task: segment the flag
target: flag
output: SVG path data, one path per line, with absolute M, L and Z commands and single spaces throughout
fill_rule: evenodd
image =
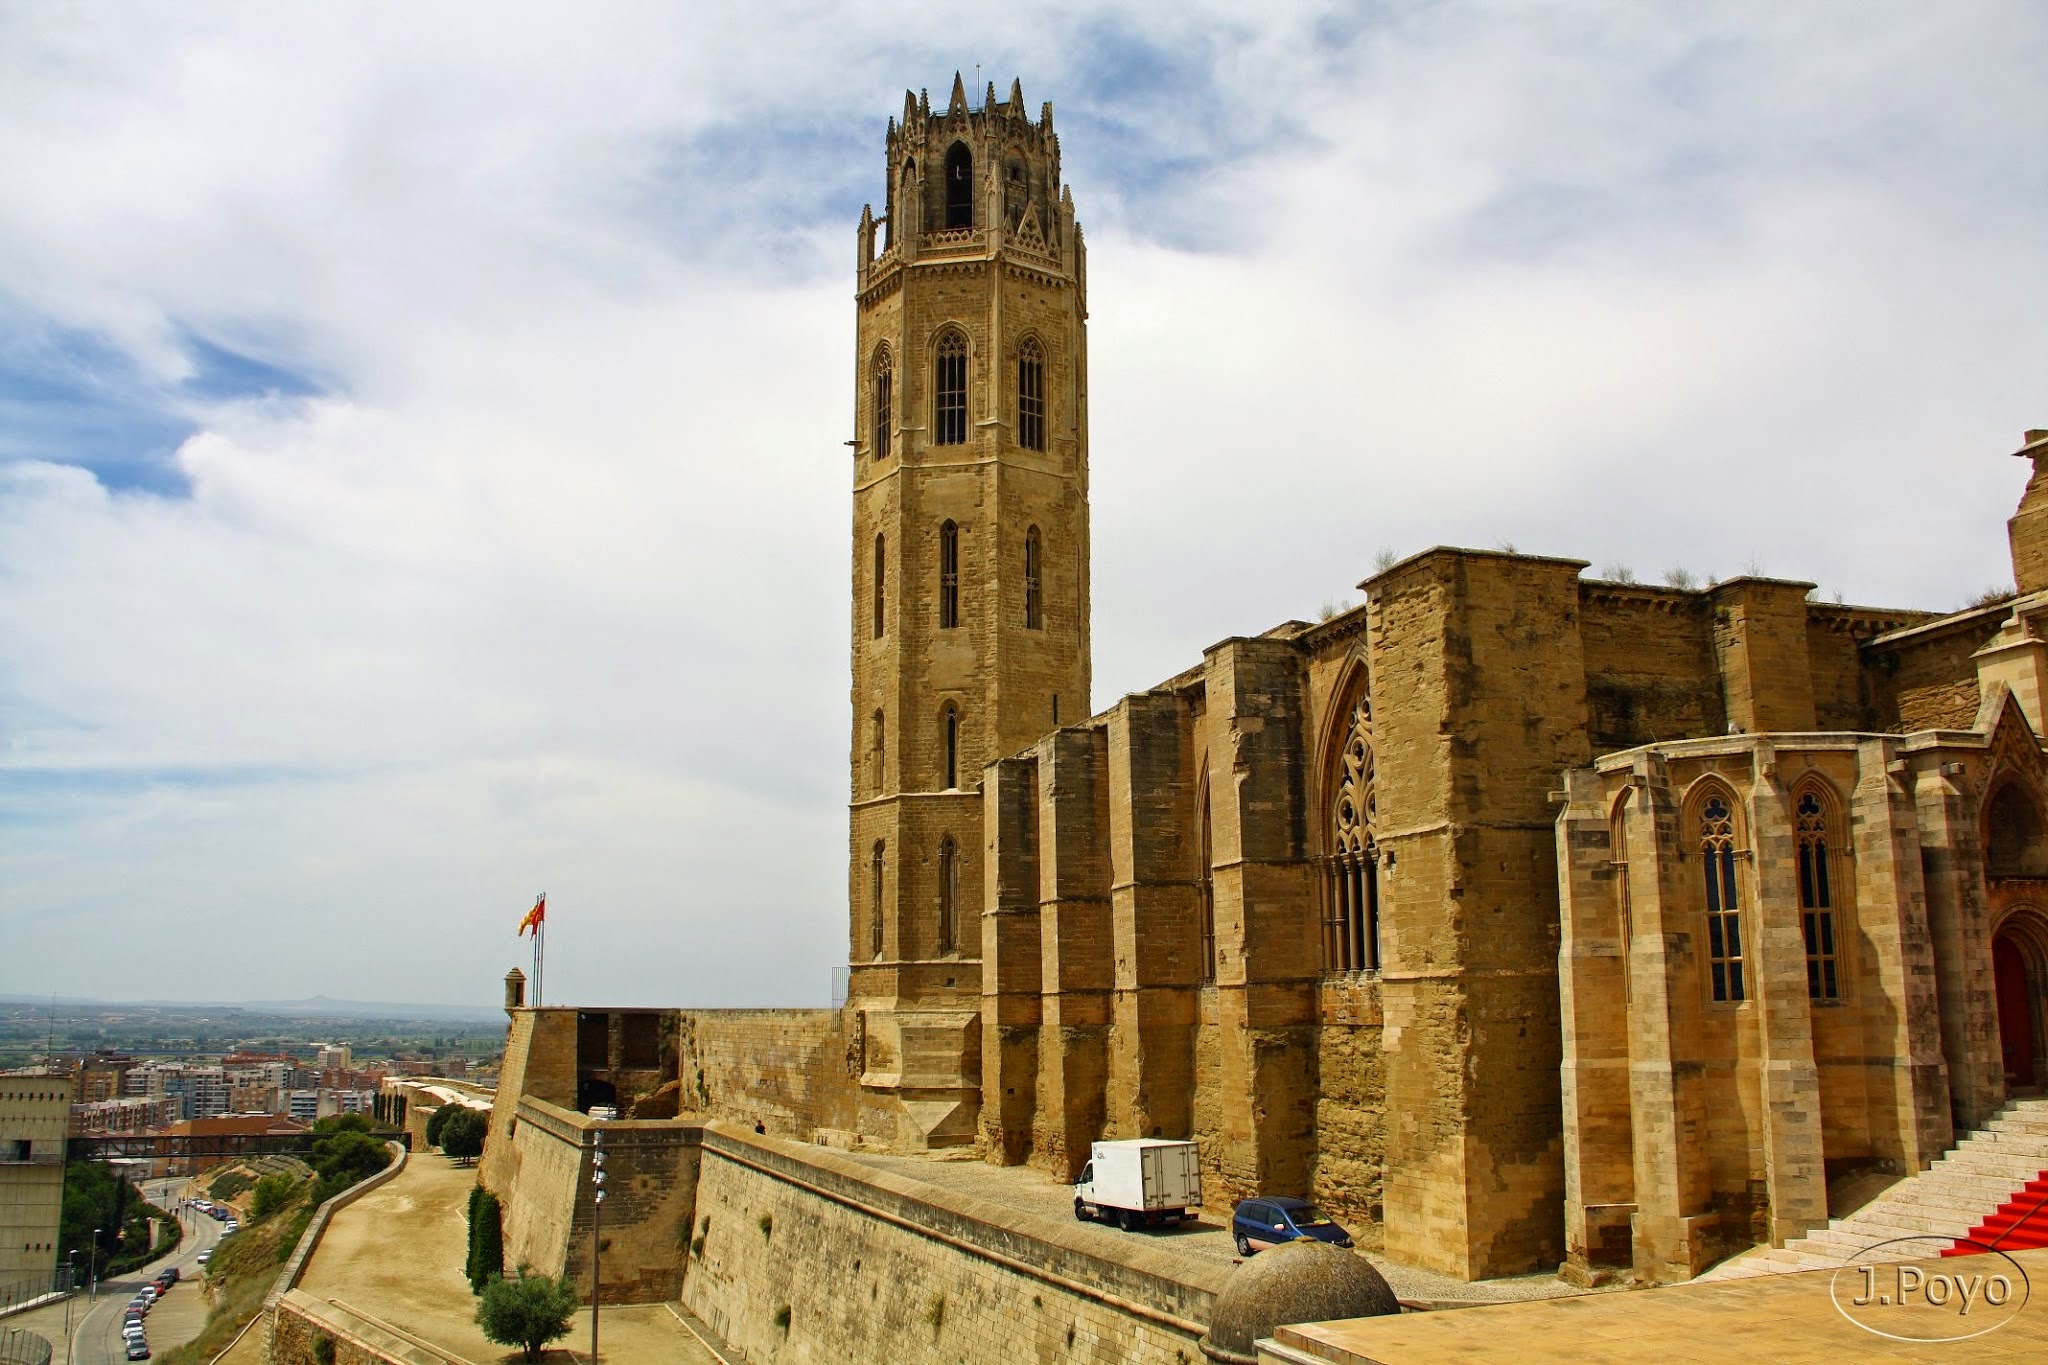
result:
M 532 908 L 522 920 L 519 926 L 518 936 L 524 937 L 529 929 L 538 931 L 544 921 L 545 905 L 545 893 L 536 898 Z

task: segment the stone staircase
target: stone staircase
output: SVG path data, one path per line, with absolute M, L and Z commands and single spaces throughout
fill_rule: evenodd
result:
M 1902 1179 L 1857 1211 L 1778 1248 L 1760 1247 L 1724 1262 L 1700 1276 L 1699 1280 L 1724 1280 L 1795 1271 L 1836 1268 L 1851 1262 L 1867 1263 L 1931 1258 L 1951 1253 L 1957 1241 L 1968 1238 L 2011 1201 L 2024 1197 L 2029 1183 L 2048 1178 L 2048 1098 L 2008 1102 L 1981 1131 L 1972 1133 L 1922 1173 Z

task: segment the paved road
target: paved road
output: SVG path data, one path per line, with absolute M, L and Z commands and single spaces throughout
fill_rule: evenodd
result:
M 118 1279 L 102 1281 L 83 1318 L 74 1325 L 74 1339 L 67 1365 L 126 1365 L 126 1346 L 121 1332 L 123 1309 L 134 1293 L 166 1265 L 177 1265 L 182 1279 L 152 1310 L 145 1320 L 145 1336 L 153 1354 L 195 1338 L 205 1321 L 208 1307 L 201 1285 L 196 1255 L 218 1243 L 221 1223 L 185 1206 L 178 1211 L 186 1233 L 176 1252 Z M 149 1201 L 168 1209 L 200 1192 L 196 1182 L 183 1178 L 142 1182 Z

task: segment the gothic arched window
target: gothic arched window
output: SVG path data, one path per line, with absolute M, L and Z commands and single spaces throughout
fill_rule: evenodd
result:
M 871 716 L 870 771 L 870 792 L 877 795 L 883 791 L 885 783 L 885 719 L 883 710 L 878 707 Z
M 950 790 L 959 787 L 960 739 L 960 718 L 958 709 L 950 702 L 943 708 L 942 717 L 943 764 L 944 789 Z
M 1369 697 L 1361 696 L 1352 708 L 1349 725 L 1333 773 L 1333 789 L 1328 808 L 1329 849 L 1324 861 L 1324 955 L 1326 969 L 1333 972 L 1370 971 L 1380 968 L 1380 905 L 1372 727 Z
M 878 348 L 873 375 L 873 413 L 874 419 L 872 449 L 875 458 L 884 458 L 890 453 L 893 394 L 893 363 L 888 347 Z
M 1018 364 L 1018 443 L 1023 448 L 1042 452 L 1045 446 L 1044 356 L 1036 339 L 1027 337 L 1020 349 Z
M 945 227 L 949 229 L 973 227 L 973 156 L 964 143 L 955 143 L 948 151 L 945 160 Z
M 1042 629 L 1041 535 L 1035 524 L 1027 530 L 1024 549 L 1024 623 L 1027 629 Z
M 1802 789 L 1795 800 L 1795 832 L 1798 854 L 1799 894 L 1807 962 L 1809 997 L 1815 1001 L 1841 999 L 1830 851 L 1832 840 L 1830 804 L 1819 790 L 1810 785 Z
M 938 903 L 937 954 L 943 956 L 957 951 L 958 853 L 954 840 L 949 835 L 942 837 L 938 849 Z
M 872 636 L 878 639 L 884 635 L 886 611 L 886 545 L 884 535 L 878 533 L 875 538 L 873 549 L 872 582 Z
M 967 438 L 967 373 L 968 351 L 966 337 L 959 330 L 950 329 L 938 339 L 936 352 L 934 398 L 934 445 L 963 444 Z
M 884 888 L 885 842 L 877 839 L 872 848 L 870 869 L 871 877 L 870 951 L 872 958 L 880 959 L 884 951 Z
M 959 604 L 959 533 L 957 524 L 949 519 L 941 525 L 939 539 L 939 578 L 938 625 L 940 629 L 953 629 L 958 627 L 960 619 Z
M 1733 796 L 1716 788 L 1697 803 L 1694 825 L 1702 872 L 1712 999 L 1726 1003 L 1746 1000 L 1739 885 L 1736 873 L 1737 831 Z

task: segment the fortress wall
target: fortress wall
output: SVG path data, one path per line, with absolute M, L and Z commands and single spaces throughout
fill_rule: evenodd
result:
M 1227 1271 L 1136 1244 L 1114 1261 L 1094 1254 L 1068 1226 L 946 1191 L 872 1169 L 829 1152 L 767 1141 L 729 1125 L 714 1123 L 704 1129 L 694 1235 L 703 1239 L 686 1272 L 682 1301 L 750 1358 L 811 1363 L 885 1359 L 904 1365 L 978 1359 L 1018 1361 L 1183 1362 L 1202 1359 L 1197 1344 Z
M 620 1120 L 603 1123 L 607 1196 L 601 1225 L 604 1303 L 659 1302 L 677 1297 L 697 1186 L 697 1144 L 701 1130 L 694 1122 Z M 528 1265 L 552 1276 L 568 1275 L 587 1296 L 591 1272 L 592 1192 L 591 1131 L 596 1121 L 543 1101 L 521 1100 L 510 1140 L 518 1153 L 518 1176 L 509 1188 L 496 1190 L 502 1202 L 506 1266 Z
M 783 1009 L 779 1010 L 694 1010 L 679 1013 L 676 1034 L 682 1112 L 714 1115 L 747 1125 L 762 1122 L 770 1133 L 810 1141 L 820 1129 L 854 1130 L 857 1081 L 850 1072 L 840 1011 L 828 1009 Z

